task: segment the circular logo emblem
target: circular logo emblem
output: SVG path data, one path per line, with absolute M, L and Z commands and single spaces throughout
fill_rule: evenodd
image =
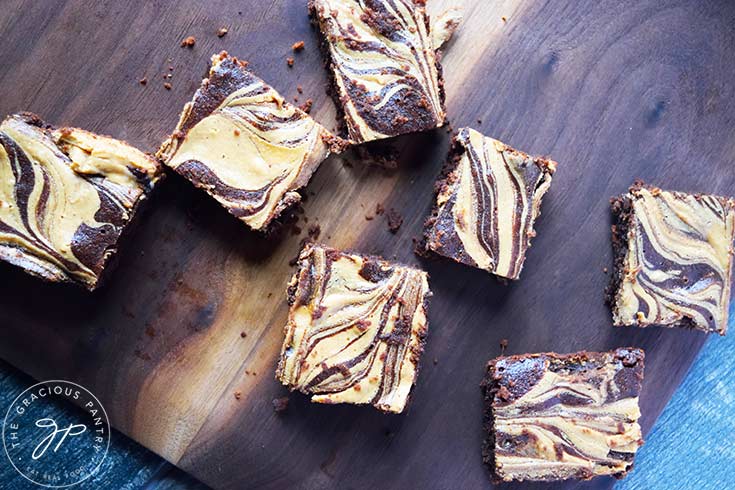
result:
M 108 451 L 110 440 L 110 427 L 106 412 L 97 398 L 82 386 L 64 380 L 54 380 L 39 383 L 28 388 L 17 397 L 8 409 L 3 422 L 2 436 L 5 453 L 13 466 L 24 478 L 38 485 L 50 488 L 61 488 L 73 486 L 86 480 L 98 470 Z M 73 402 L 71 407 L 65 400 Z

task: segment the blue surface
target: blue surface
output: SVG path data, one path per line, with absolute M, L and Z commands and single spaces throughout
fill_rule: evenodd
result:
M 636 468 L 626 479 L 617 483 L 614 490 L 718 490 L 735 489 L 735 393 L 735 310 L 733 303 L 730 313 L 730 333 L 727 337 L 711 336 L 682 384 L 670 401 L 648 436 L 636 459 Z M 81 490 L 104 489 L 137 490 L 202 489 L 206 487 L 118 432 L 113 431 L 109 453 L 98 474 L 88 481 L 70 488 Z M 34 381 L 0 360 L 0 411 L 4 412 L 16 396 Z M 0 458 L 0 488 L 10 490 L 40 489 L 17 474 L 3 454 Z

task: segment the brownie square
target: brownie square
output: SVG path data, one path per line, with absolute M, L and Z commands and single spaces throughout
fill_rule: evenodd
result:
M 602 474 L 622 478 L 631 470 L 637 449 L 642 444 L 638 400 L 643 377 L 644 351 L 634 348 L 620 348 L 610 352 L 600 353 L 583 352 L 565 355 L 551 353 L 529 354 L 498 358 L 488 363 L 487 372 L 483 385 L 485 392 L 485 408 L 484 425 L 486 437 L 483 447 L 483 460 L 488 466 L 496 482 L 517 480 L 554 481 L 574 478 L 586 480 Z
M 212 65 L 208 76 L 183 111 L 175 131 L 159 150 L 159 156 L 165 164 L 213 197 L 232 214 L 254 230 L 264 230 L 282 211 L 301 200 L 298 189 L 306 185 L 318 166 L 339 144 L 329 132 L 304 112 L 286 101 L 282 96 L 247 69 L 247 64 L 223 52 L 212 57 Z
M 432 214 L 425 224 L 425 245 L 427 250 L 467 265 L 485 270 L 501 277 L 514 280 L 519 278 L 531 239 L 535 235 L 534 224 L 539 215 L 542 198 L 549 188 L 557 165 L 554 161 L 539 157 L 532 157 L 469 128 L 462 128 L 454 138 L 447 165 L 436 186 L 437 190 L 436 203 Z
M 428 328 L 426 314 L 429 291 L 427 274 L 420 270 L 388 262 L 380 258 L 346 253 L 320 245 L 307 245 L 301 253 L 298 262 L 298 270 L 289 284 L 288 295 L 290 310 L 276 378 L 291 389 L 310 395 L 314 403 L 334 403 L 370 404 L 385 412 L 400 413 L 404 410 L 416 378 Z
M 618 326 L 658 326 L 691 328 L 724 335 L 727 331 L 733 261 L 733 242 L 735 238 L 735 199 L 716 196 L 665 191 L 636 181 L 627 194 L 612 200 L 615 271 L 610 295 L 614 324 Z
M 52 282 L 72 282 L 91 290 L 96 288 L 118 248 L 118 242 L 156 182 L 162 177 L 162 168 L 157 160 L 123 142 L 75 128 L 55 128 L 43 122 L 39 117 L 29 113 L 10 115 L 0 124 L 0 166 L 3 177 L 0 187 L 0 259 L 19 267 L 31 274 Z
M 448 38 L 458 22 L 456 18 L 442 19 L 433 31 L 422 0 L 310 0 L 309 6 L 310 13 L 322 36 L 322 47 L 332 79 L 331 91 L 339 110 L 346 134 L 342 134 L 358 144 L 409 133 L 427 130 L 442 126 L 446 119 L 442 73 L 437 51 L 442 43 Z

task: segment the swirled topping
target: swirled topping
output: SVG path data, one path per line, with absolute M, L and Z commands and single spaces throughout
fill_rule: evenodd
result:
M 155 159 L 122 142 L 75 128 L 52 129 L 32 114 L 20 114 L 7 117 L 0 127 L 0 257 L 5 260 L 47 280 L 77 282 L 91 290 L 96 287 L 107 262 L 116 251 L 118 238 L 132 217 L 138 204 L 161 176 L 161 167 Z
M 289 287 L 290 310 L 277 376 L 283 384 L 310 395 L 313 402 L 370 404 L 384 411 L 398 413 L 403 411 L 415 382 L 427 328 L 426 305 L 429 294 L 427 274 L 419 270 L 386 262 L 381 259 L 348 254 L 318 245 L 308 245 L 299 257 L 299 268 Z
M 230 212 L 255 230 L 262 230 L 285 209 L 301 199 L 297 189 L 305 186 L 318 165 L 328 156 L 333 138 L 329 132 L 305 113 L 289 103 L 271 87 L 248 71 L 245 64 L 223 52 L 213 57 L 209 75 L 183 112 L 175 132 L 158 152 L 164 163 L 199 187 L 204 189 Z
M 490 465 L 496 479 L 501 481 L 522 480 L 559 480 L 571 478 L 588 479 L 600 475 L 611 475 L 621 478 L 631 469 L 637 448 L 642 444 L 639 417 L 638 398 L 642 382 L 644 353 L 641 349 L 622 348 L 608 353 L 580 353 L 567 355 L 536 354 L 497 358 L 489 363 L 486 381 L 486 427 L 489 433 L 484 449 L 485 462 Z
M 735 200 L 711 195 L 695 195 L 665 191 L 639 184 L 633 186 L 628 194 L 618 200 L 615 209 L 621 222 L 616 228 L 618 235 L 618 283 L 613 308 L 614 323 L 618 326 L 646 326 L 650 325 L 691 327 L 724 335 L 727 330 L 733 260 L 733 242 L 735 238 Z
M 322 32 L 324 49 L 328 53 L 335 91 L 344 116 L 344 120 L 350 140 L 360 143 L 440 127 L 445 121 L 443 82 L 437 56 L 435 42 L 443 42 L 451 35 L 458 21 L 458 15 L 443 18 L 434 37 L 429 26 L 429 18 L 421 1 L 407 0 L 311 0 L 310 9 Z
M 437 200 L 433 215 L 426 222 L 426 245 L 428 249 L 458 262 L 489 271 L 501 277 L 515 279 L 519 277 L 531 239 L 535 234 L 533 225 L 539 215 L 542 197 L 549 188 L 556 165 L 553 161 L 525 154 L 469 128 L 462 128 L 455 139 L 450 164 L 453 168 L 443 181 L 439 182 Z

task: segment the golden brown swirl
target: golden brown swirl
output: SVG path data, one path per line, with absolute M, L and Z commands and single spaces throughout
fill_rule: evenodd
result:
M 318 165 L 329 155 L 332 135 L 305 113 L 289 103 L 272 88 L 249 72 L 243 63 L 225 53 L 213 56 L 209 78 L 204 80 L 193 101 L 186 105 L 175 132 L 158 153 L 166 164 L 197 186 L 204 189 L 230 212 L 255 230 L 262 230 L 286 208 L 300 200 L 297 189 L 305 186 Z
M 735 200 L 714 196 L 684 194 L 636 185 L 616 206 L 621 221 L 619 242 L 626 244 L 619 249 L 618 286 L 614 301 L 613 315 L 616 326 L 646 326 L 651 325 L 691 327 L 724 335 L 727 330 L 735 233 Z
M 581 353 L 568 355 L 544 354 L 523 355 L 496 359 L 489 364 L 486 385 L 486 426 L 490 433 L 485 448 L 486 459 L 498 480 L 560 480 L 570 478 L 588 479 L 600 475 L 624 476 L 632 467 L 637 448 L 642 445 L 638 401 L 643 373 L 643 350 L 625 348 L 606 353 Z
M 550 185 L 557 164 L 550 160 L 532 157 L 468 128 L 462 128 L 455 139 L 452 160 L 453 169 L 440 185 L 434 214 L 426 223 L 426 244 L 428 249 L 459 262 L 486 270 L 504 278 L 515 279 L 519 277 L 531 239 L 535 235 L 533 225 L 540 212 L 541 200 Z
M 380 410 L 398 413 L 403 411 L 416 378 L 419 360 L 427 331 L 426 304 L 429 293 L 427 274 L 422 271 L 389 263 L 380 259 L 347 254 L 319 245 L 308 245 L 299 257 L 299 269 L 291 281 L 289 292 L 291 306 L 277 376 L 284 385 L 312 396 L 312 401 L 322 403 L 372 404 Z
M 349 139 L 360 143 L 443 126 L 446 115 L 443 105 L 444 95 L 441 71 L 434 42 L 443 42 L 450 37 L 459 19 L 457 14 L 443 17 L 435 36 L 429 29 L 429 19 L 422 2 L 411 0 L 312 0 L 309 7 L 322 32 L 324 50 L 328 53 L 335 89 L 335 97 L 342 109 Z
M 109 259 L 116 251 L 118 238 L 132 217 L 138 205 L 162 174 L 160 165 L 155 159 L 122 142 L 74 128 L 52 129 L 30 113 L 7 117 L 0 126 L 0 256 L 5 260 L 47 280 L 77 282 L 90 289 L 95 288 Z

